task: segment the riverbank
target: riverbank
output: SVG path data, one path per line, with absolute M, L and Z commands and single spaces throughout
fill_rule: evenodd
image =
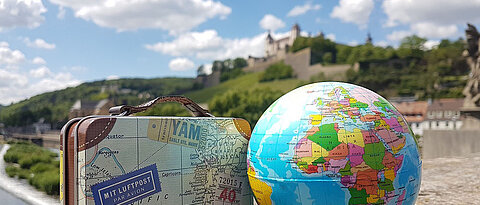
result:
M 469 204 L 478 204 L 480 201 L 480 173 L 478 169 L 480 166 L 480 153 L 476 153 L 460 157 L 429 159 L 423 161 L 422 183 L 420 193 L 416 205 L 441 204 L 450 204 L 454 205 Z
M 5 171 L 6 164 L 3 158 L 10 145 L 6 144 L 0 148 L 0 188 L 10 193 L 20 199 L 30 204 L 39 205 L 59 205 L 59 199 L 55 198 L 37 190 L 33 187 L 28 184 L 25 180 L 19 180 L 8 177 Z

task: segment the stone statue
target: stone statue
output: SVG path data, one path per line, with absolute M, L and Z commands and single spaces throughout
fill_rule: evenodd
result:
M 480 107 L 480 59 L 479 55 L 480 51 L 479 48 L 480 38 L 480 34 L 474 26 L 468 23 L 468 28 L 465 30 L 467 43 L 467 47 L 462 56 L 466 57 L 467 64 L 469 65 L 471 72 L 470 72 L 466 87 L 464 88 L 463 93 L 466 96 L 464 102 L 464 108 L 476 108 Z

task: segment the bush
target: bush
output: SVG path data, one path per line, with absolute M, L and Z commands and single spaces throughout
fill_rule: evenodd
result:
M 44 172 L 51 170 L 59 169 L 58 168 L 57 163 L 55 163 L 60 161 L 56 161 L 53 163 L 43 163 L 43 162 L 35 164 L 35 165 L 30 168 L 30 169 L 32 172 L 32 173 L 36 174 Z
M 60 186 L 59 187 L 60 180 L 59 171 L 60 170 L 57 169 L 53 170 L 40 173 L 35 175 L 31 178 L 29 179 L 29 183 L 38 189 L 39 189 L 45 192 L 50 195 L 57 195 L 59 194 Z
M 267 81 L 271 81 L 279 79 L 293 78 L 293 70 L 291 66 L 289 65 L 284 64 L 283 62 L 278 62 L 280 63 L 276 63 L 269 66 L 260 77 L 260 81 L 263 82 Z
M 4 169 L 9 177 L 17 177 L 20 179 L 27 179 L 29 183 L 38 189 L 52 195 L 59 195 L 59 162 L 57 159 L 57 154 L 36 145 L 30 143 L 20 142 L 22 143 L 12 142 L 10 148 L 4 156 L 4 160 L 10 164 Z
M 280 91 L 273 91 L 269 89 L 256 89 L 254 90 L 231 91 L 219 96 L 214 97 L 209 104 L 209 108 L 214 115 L 221 116 L 228 116 L 239 117 L 244 119 L 251 123 L 252 129 L 256 123 L 265 110 L 277 99 L 284 93 Z
M 14 176 L 18 175 L 18 173 L 20 169 L 12 165 L 8 165 L 5 169 L 8 176 L 11 177 L 16 177 Z

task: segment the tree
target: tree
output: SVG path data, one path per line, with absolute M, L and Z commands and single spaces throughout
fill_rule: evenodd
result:
M 234 68 L 242 68 L 248 66 L 248 65 L 247 61 L 243 58 L 235 58 L 233 62 Z
M 277 99 L 284 93 L 280 91 L 276 91 L 268 89 L 256 89 L 252 90 L 231 91 L 227 92 L 222 95 L 216 96 L 210 101 L 209 105 L 209 109 L 214 116 L 237 117 L 242 118 L 248 121 L 253 128 L 260 117 L 265 110 Z
M 398 53 L 401 58 L 411 57 L 416 58 L 422 58 L 425 50 L 427 49 L 424 45 L 427 41 L 427 39 L 419 37 L 415 35 L 414 35 L 403 38 L 402 40 L 398 50 Z
M 289 65 L 284 64 L 284 62 L 283 61 L 271 65 L 268 67 L 260 77 L 260 81 L 262 82 L 267 81 L 271 81 L 280 79 L 284 79 L 293 77 L 293 70 L 291 66 Z

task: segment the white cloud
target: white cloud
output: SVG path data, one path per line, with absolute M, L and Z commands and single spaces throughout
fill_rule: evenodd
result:
M 23 53 L 18 50 L 13 50 L 9 48 L 9 44 L 5 42 L 0 42 L 0 104 L 7 104 L 28 98 L 41 93 L 60 89 L 77 85 L 81 82 L 76 79 L 69 73 L 64 72 L 54 73 L 48 68 L 43 66 L 30 70 L 26 67 L 21 66 L 30 66 L 33 64 L 22 64 L 26 59 Z M 46 64 L 45 60 L 39 56 L 30 61 L 34 64 Z
M 204 71 L 206 75 L 210 75 L 213 71 L 212 69 L 213 65 L 214 64 L 205 64 L 204 67 Z
M 56 45 L 52 43 L 47 43 L 45 40 L 38 38 L 33 41 L 32 41 L 28 38 L 24 38 L 24 42 L 27 46 L 35 48 L 48 49 L 48 50 L 55 49 Z
M 293 9 L 288 12 L 287 16 L 292 17 L 302 15 L 306 13 L 311 10 L 319 10 L 321 7 L 321 5 L 319 4 L 312 5 L 311 2 L 307 2 L 306 4 L 302 5 L 298 5 L 293 8 Z
M 32 61 L 33 64 L 42 64 L 40 65 L 46 64 L 46 62 L 43 58 L 39 57 L 35 57 Z
M 35 78 L 42 78 L 52 75 L 52 73 L 49 68 L 46 67 L 46 66 L 42 66 L 36 69 L 33 69 L 29 71 L 30 75 Z
M 326 38 L 332 40 L 330 41 L 335 41 L 336 37 L 335 34 L 331 33 L 329 34 L 328 34 L 325 36 Z
M 440 43 L 440 41 L 436 40 L 426 40 L 428 41 L 424 43 L 424 47 L 429 50 L 435 48 L 433 47 L 437 47 Z
M 335 6 L 330 16 L 333 18 L 338 18 L 345 22 L 353 23 L 357 24 L 361 28 L 366 28 L 367 22 L 368 24 L 369 17 L 374 7 L 374 3 L 373 0 L 340 0 L 339 5 Z
M 412 35 L 412 33 L 411 31 L 401 30 L 399 31 L 395 31 L 390 34 L 387 35 L 387 39 L 390 41 L 395 42 L 401 41 L 404 38 L 408 36 Z
M 5 105 L 25 99 L 41 93 L 52 91 L 78 85 L 81 81 L 74 79 L 70 73 L 61 73 L 46 75 L 44 77 L 36 78 L 29 78 L 27 74 L 23 73 L 18 70 L 6 70 L 0 68 L 0 103 Z
M 438 25 L 431 23 L 416 23 L 411 25 L 411 30 L 418 35 L 423 37 L 434 38 L 445 38 L 449 37 L 454 36 L 456 35 L 458 30 L 456 25 L 448 25 L 444 26 Z
M 51 0 L 51 2 L 60 6 L 67 8 L 71 8 L 74 12 L 76 17 L 93 22 L 98 25 L 103 27 L 114 28 L 118 31 L 136 30 L 146 28 L 162 29 L 167 30 L 172 34 L 179 34 L 188 31 L 209 19 L 217 17 L 223 19 L 231 13 L 231 9 L 223 4 L 212 0 L 177 0 L 173 1 L 161 0 L 152 1 L 148 0 L 86 0 Z
M 285 27 L 285 23 L 283 21 L 276 17 L 270 14 L 266 14 L 261 20 L 259 23 L 259 24 L 263 29 L 272 31 L 273 32 L 278 29 L 281 28 Z
M 57 18 L 60 19 L 64 19 L 66 12 L 65 8 L 63 6 L 59 6 L 59 9 L 57 14 Z
M 0 65 L 5 65 L 8 67 L 17 65 L 24 61 L 25 61 L 25 56 L 22 52 L 18 50 L 14 50 L 10 49 L 9 44 L 6 42 L 0 42 Z
M 34 28 L 39 26 L 45 18 L 41 15 L 47 11 L 43 4 L 41 0 L 0 0 L 0 31 L 10 29 L 17 27 L 23 27 Z
M 184 34 L 169 42 L 160 42 L 155 44 L 145 45 L 147 49 L 169 55 L 178 57 L 183 56 L 192 56 L 201 59 L 211 60 L 241 57 L 245 58 L 250 55 L 255 56 L 262 56 L 264 51 L 264 42 L 266 37 L 266 33 L 259 34 L 251 38 L 241 38 L 229 39 L 220 37 L 215 30 L 207 30 L 202 32 L 193 32 Z M 273 34 L 275 39 L 280 34 Z
M 376 46 L 385 47 L 389 46 L 388 42 L 386 41 L 377 41 L 379 42 L 374 42 L 375 47 Z
M 3 69 L 0 69 L 0 91 L 1 91 L 1 88 L 6 87 L 22 87 L 26 85 L 28 81 L 27 77 L 23 75 L 16 73 L 16 72 Z M 6 97 L 5 96 L 1 96 L 2 95 L 1 92 L 0 92 L 0 100 L 2 100 L 2 97 Z
M 476 23 L 480 23 L 480 15 L 477 14 L 480 9 L 480 0 L 457 0 L 453 1 L 449 0 L 428 0 L 416 1 L 394 0 L 385 0 L 382 5 L 383 10 L 387 16 L 387 20 L 384 26 L 391 27 L 401 25 L 409 25 L 412 32 L 420 36 L 430 38 L 439 38 L 454 37 L 458 35 L 458 24 L 464 25 L 467 22 Z
M 357 46 L 358 44 L 359 43 L 355 40 L 353 40 L 349 42 L 348 41 L 347 45 L 352 46 Z
M 188 59 L 186 58 L 176 58 L 172 60 L 171 60 L 169 64 L 169 66 L 170 70 L 177 71 L 185 71 L 190 70 L 194 68 L 194 63 Z
M 467 22 L 480 22 L 480 15 L 477 14 L 480 9 L 480 0 L 457 0 L 453 1 L 449 0 L 424 0 L 420 1 L 390 0 L 385 0 L 382 6 L 384 11 L 387 15 L 388 19 L 386 25 L 389 26 L 394 26 L 400 23 L 404 24 L 419 23 L 423 23 L 427 22 L 439 25 L 463 24 Z
M 121 78 L 117 75 L 110 75 L 106 77 L 106 80 L 116 80 Z

